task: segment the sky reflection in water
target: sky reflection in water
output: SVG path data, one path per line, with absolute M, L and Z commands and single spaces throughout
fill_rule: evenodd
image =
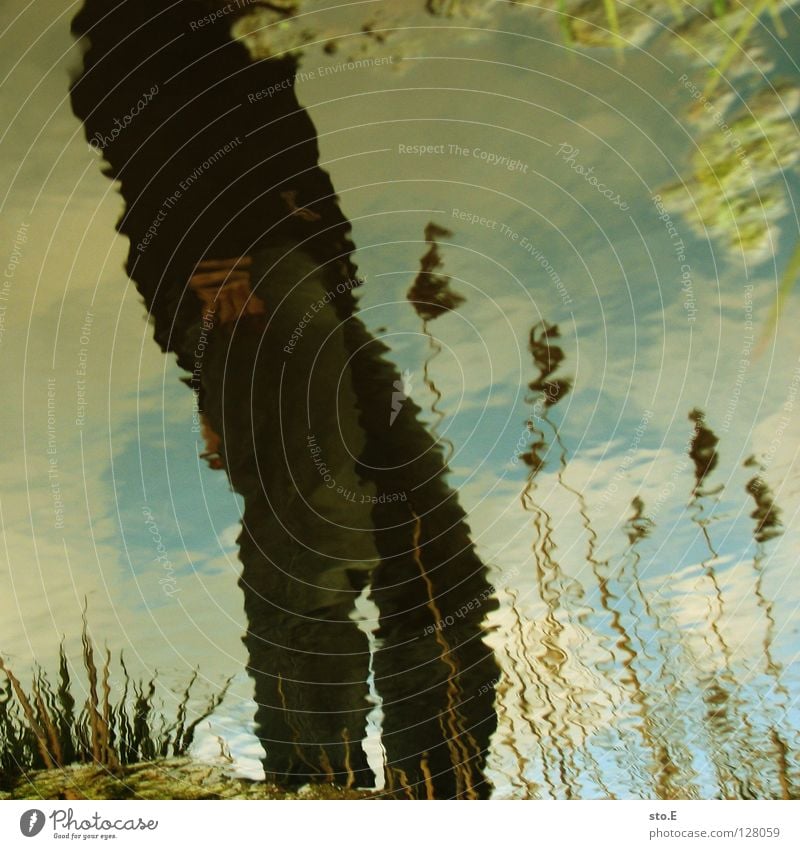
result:
M 756 259 L 700 234 L 692 217 L 652 199 L 688 175 L 697 129 L 686 119 L 692 100 L 681 74 L 703 87 L 707 78 L 664 38 L 618 62 L 613 52 L 569 49 L 526 9 L 496 12 L 495 29 L 456 39 L 452 20 L 423 18 L 396 56 L 397 37 L 371 51 L 371 68 L 319 73 L 340 58 L 312 52 L 303 62 L 296 93 L 318 129 L 321 158 L 353 226 L 354 260 L 366 282 L 357 295 L 361 321 L 385 345 L 424 421 L 450 458 L 450 476 L 500 605 L 486 619 L 500 671 L 496 686 L 498 724 L 489 752 L 488 773 L 499 797 L 761 797 L 797 793 L 796 601 L 790 588 L 796 543 L 799 352 L 790 332 L 799 307 L 789 298 L 776 338 L 756 351 L 797 232 L 787 203 L 771 252 Z M 8 247 L 26 223 L 1 345 L 7 361 L 25 363 L 8 377 L 3 519 L 7 557 L 0 649 L 18 670 L 55 657 L 62 633 L 75 643 L 84 595 L 95 638 L 126 649 L 137 663 L 176 677 L 197 664 L 210 689 L 246 663 L 236 539 L 241 506 L 223 477 L 203 465 L 190 394 L 178 391 L 179 370 L 154 345 L 137 296 L 121 270 L 127 246 L 112 230 L 122 204 L 86 146 L 66 100 L 67 74 L 79 61 L 63 14 L 50 29 L 26 23 L 40 39 L 15 75 L 21 112 L 4 144 Z M 210 756 L 223 735 L 244 769 L 258 772 L 260 755 L 252 731 L 252 685 L 243 671 L 198 747 Z M 463 299 L 442 315 L 413 309 L 406 296 L 433 244 L 448 289 Z M 49 379 L 58 397 L 57 479 L 64 496 L 64 528 L 56 525 L 46 415 Z M 75 427 L 76 375 L 85 348 L 88 390 L 85 424 Z M 782 190 L 796 197 L 797 171 L 786 171 Z M 41 79 L 36 109 L 21 101 Z M 153 526 L 170 558 L 158 563 Z M 592 169 L 608 198 L 576 166 Z M 378 757 L 373 727 L 369 762 Z M 736 83 L 749 92 L 753 76 Z

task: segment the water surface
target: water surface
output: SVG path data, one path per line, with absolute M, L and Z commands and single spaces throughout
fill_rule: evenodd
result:
M 800 354 L 791 334 L 797 299 L 788 298 L 776 330 L 769 329 L 780 274 L 797 242 L 797 175 L 788 162 L 746 172 L 766 200 L 751 214 L 765 225 L 751 244 L 710 226 L 694 158 L 721 130 L 691 121 L 692 93 L 683 74 L 701 90 L 708 79 L 666 33 L 643 48 L 615 51 L 565 43 L 552 22 L 524 8 L 492 7 L 492 18 L 469 19 L 411 15 L 383 39 L 339 39 L 335 52 L 324 52 L 333 22 L 319 21 L 320 41 L 301 58 L 295 94 L 317 131 L 320 162 L 350 223 L 357 315 L 333 314 L 335 298 L 321 309 L 334 326 L 352 327 L 337 358 L 312 373 L 298 356 L 262 346 L 260 332 L 232 333 L 235 359 L 217 366 L 247 413 L 279 394 L 281 369 L 295 369 L 285 420 L 297 432 L 274 433 L 268 450 L 229 440 L 247 470 L 230 478 L 238 493 L 264 488 L 251 458 L 306 476 L 298 492 L 325 490 L 308 438 L 357 457 L 372 446 L 371 474 L 346 459 L 342 496 L 305 507 L 325 520 L 318 528 L 298 517 L 300 542 L 338 564 L 310 581 L 319 592 L 347 575 L 348 609 L 318 638 L 345 676 L 342 705 L 315 687 L 282 707 L 304 719 L 292 733 L 333 750 L 328 713 L 361 771 L 356 780 L 386 786 L 392 769 L 431 744 L 392 697 L 393 670 L 406 670 L 418 696 L 429 680 L 434 703 L 411 700 L 421 721 L 479 702 L 481 755 L 445 747 L 447 760 L 478 764 L 499 798 L 696 798 L 797 796 L 797 602 L 791 589 L 797 539 Z M 78 646 L 80 613 L 87 599 L 95 640 L 125 651 L 135 667 L 162 672 L 164 699 L 179 701 L 178 681 L 197 666 L 209 691 L 236 673 L 230 693 L 198 737 L 197 755 L 211 757 L 226 743 L 238 769 L 259 776 L 265 758 L 257 737 L 280 722 L 280 694 L 259 688 L 259 673 L 274 683 L 289 643 L 263 656 L 252 637 L 282 625 L 260 608 L 269 591 L 247 578 L 264 549 L 281 565 L 281 534 L 258 524 L 249 561 L 246 536 L 237 544 L 248 496 L 235 494 L 224 471 L 210 469 L 193 394 L 179 385 L 184 372 L 154 344 L 138 293 L 125 277 L 134 246 L 113 230 L 124 208 L 69 105 L 69 78 L 80 70 L 68 27 L 71 13 L 40 2 L 13 24 L 19 45 L 5 59 L 14 82 L 4 141 L 5 235 L 10 273 L 2 345 L 9 369 L 3 504 L 5 609 L 0 648 L 20 676 L 33 662 L 55 664 L 61 636 Z M 398 595 L 402 640 L 386 624 L 395 597 L 373 568 L 412 550 L 379 532 L 394 527 L 397 505 L 373 509 L 380 492 L 427 498 L 456 512 L 442 513 L 449 552 L 468 552 L 467 584 L 440 568 L 441 580 Z M 760 33 L 764 61 L 711 96 L 735 117 L 738 97 L 784 82 L 791 106 L 798 75 L 790 60 L 797 40 Z M 161 204 L 192 171 L 191 157 L 151 185 Z M 178 269 L 183 221 L 167 222 L 155 238 Z M 262 222 L 242 208 L 224 239 L 263 230 Z M 235 136 L 243 111 L 254 106 L 243 87 L 220 136 Z M 389 462 L 405 455 L 429 456 L 403 480 Z M 275 70 L 253 71 L 252 95 L 282 80 Z M 263 249 L 253 251 L 253 281 L 276 261 Z M 172 317 L 155 334 L 181 355 Z M 267 150 L 282 149 L 270 128 L 249 127 Z M 102 107 L 108 126 L 128 111 L 120 99 Z M 387 650 L 393 639 L 414 645 L 403 662 Z M 371 564 L 372 587 L 342 563 Z M 136 120 L 157 124 L 158 94 Z M 785 109 L 771 138 L 796 131 Z M 270 238 L 291 253 L 295 233 Z M 187 119 L 204 128 L 208 116 L 188 108 Z M 267 283 L 257 290 L 269 304 L 279 298 Z M 236 437 L 258 431 L 246 414 Z M 457 583 L 443 616 L 436 603 Z M 467 734 L 431 728 L 451 742 Z M 493 664 L 471 680 L 463 670 Z

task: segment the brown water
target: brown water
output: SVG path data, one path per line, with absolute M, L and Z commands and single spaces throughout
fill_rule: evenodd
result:
M 348 359 L 328 358 L 313 380 L 288 356 L 299 398 L 311 386 L 307 413 L 287 411 L 269 459 L 319 484 L 320 471 L 305 445 L 311 421 L 338 424 L 346 448 L 374 447 L 376 460 L 439 443 L 393 490 L 408 495 L 426 480 L 431 504 L 458 504 L 442 521 L 468 562 L 428 574 L 431 559 L 411 557 L 416 608 L 363 563 L 390 561 L 378 531 L 394 522 L 355 499 L 310 501 L 329 526 L 301 522 L 300 542 L 370 573 L 373 586 L 354 578 L 336 637 L 321 630 L 317 645 L 335 657 L 352 657 L 340 724 L 382 786 L 418 741 L 409 718 L 422 702 L 398 709 L 397 694 L 420 687 L 413 657 L 431 681 L 432 715 L 472 701 L 490 721 L 484 771 L 498 798 L 795 797 L 798 784 L 797 602 L 792 578 L 797 541 L 800 352 L 792 331 L 798 299 L 787 297 L 776 330 L 770 322 L 778 283 L 797 241 L 797 173 L 793 162 L 765 160 L 756 131 L 768 125 L 774 158 L 797 133 L 790 115 L 757 112 L 731 134 L 690 120 L 692 97 L 683 73 L 702 91 L 708 76 L 665 33 L 625 53 L 565 44 L 557 25 L 530 9 L 492 5 L 487 19 L 433 17 L 414 7 L 385 34 L 341 39 L 341 31 L 359 32 L 365 16 L 309 15 L 308 28 L 322 40 L 302 58 L 295 92 L 317 129 L 320 158 L 352 226 L 360 340 L 388 364 L 381 394 Z M 138 295 L 122 271 L 129 243 L 113 230 L 124 208 L 70 107 L 67 87 L 82 63 L 69 35 L 69 13 L 43 1 L 6 26 L 4 63 L 10 75 L 4 137 L 4 356 L 6 380 L 0 651 L 21 678 L 34 662 L 55 665 L 60 639 L 77 650 L 84 599 L 94 640 L 125 651 L 132 668 L 161 671 L 161 697 L 178 705 L 187 671 L 197 667 L 208 693 L 237 676 L 222 706 L 197 732 L 196 755 L 213 758 L 222 738 L 242 772 L 260 775 L 264 729 L 282 721 L 257 681 L 287 660 L 282 651 L 261 656 L 252 637 L 281 631 L 253 599 L 275 599 L 281 578 L 266 590 L 246 577 L 260 572 L 236 544 L 243 508 L 223 472 L 206 468 L 199 418 L 172 356 L 159 352 Z M 760 65 L 745 67 L 709 98 L 729 116 L 773 80 L 786 81 L 785 103 L 797 95 L 796 31 L 780 40 L 762 28 Z M 735 164 L 739 139 L 753 159 L 741 178 L 761 200 L 746 207 L 719 174 L 703 175 L 693 157 L 717 144 Z M 284 714 L 302 713 L 301 743 L 320 735 L 319 687 L 284 697 Z M 352 466 L 345 492 L 392 492 L 392 473 L 364 474 Z M 269 410 L 271 358 L 240 371 L 242 404 L 255 374 Z M 254 524 L 253 539 L 280 564 L 289 544 Z M 763 224 L 752 249 L 735 240 L 736 222 Z M 351 368 L 355 401 L 328 390 Z M 342 593 L 340 568 L 309 582 Z M 726 231 L 707 206 L 736 208 Z M 480 671 L 475 645 L 492 650 L 492 671 Z M 353 410 L 374 411 L 376 424 L 361 432 Z M 407 616 L 398 633 L 386 625 L 394 604 Z M 683 179 L 690 189 L 681 205 L 666 189 Z M 168 198 L 176 184 L 155 175 L 158 198 Z M 405 654 L 385 651 L 403 636 L 417 647 Z M 472 580 L 444 603 L 458 573 Z M 112 103 L 104 114 L 122 118 L 129 107 Z M 447 727 L 445 740 L 467 739 L 462 729 Z M 248 102 L 231 104 L 230 128 Z M 320 47 L 338 33 L 334 54 Z M 231 473 L 238 493 L 249 483 Z

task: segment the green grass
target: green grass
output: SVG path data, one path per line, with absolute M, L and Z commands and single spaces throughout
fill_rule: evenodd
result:
M 70 666 L 62 645 L 59 650 L 59 670 L 52 682 L 41 668 L 36 669 L 27 690 L 0 656 L 0 670 L 6 678 L 0 688 L 0 789 L 10 789 L 21 776 L 35 770 L 61 768 L 74 764 L 93 764 L 111 770 L 153 759 L 186 755 L 191 745 L 197 728 L 222 702 L 230 683 L 230 678 L 218 693 L 208 698 L 200 712 L 190 719 L 189 702 L 198 672 L 193 673 L 181 692 L 174 718 L 155 708 L 156 679 L 134 681 L 129 674 L 121 653 L 119 659 L 118 686 L 112 687 L 112 654 L 106 649 L 100 666 L 95 659 L 95 650 L 84 623 L 82 638 L 82 661 L 88 687 L 78 689 L 70 673 Z M 118 690 L 118 697 L 112 698 L 112 689 Z

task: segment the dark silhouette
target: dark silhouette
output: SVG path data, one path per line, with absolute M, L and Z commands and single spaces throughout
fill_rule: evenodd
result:
M 482 638 L 482 620 L 496 603 L 454 492 L 445 482 L 446 464 L 439 446 L 417 419 L 418 409 L 409 399 L 393 412 L 392 393 L 401 376 L 358 318 L 352 289 L 359 287 L 348 228 L 327 174 L 319 168 L 315 128 L 294 95 L 295 58 L 251 62 L 243 46 L 230 40 L 226 22 L 195 29 L 190 24 L 207 14 L 207 3 L 87 0 L 74 22 L 74 34 L 88 38 L 83 71 L 71 88 L 73 109 L 109 166 L 105 173 L 118 181 L 127 207 L 117 229 L 131 240 L 127 269 L 155 322 L 155 340 L 187 370 L 201 410 L 207 459 L 213 468 L 223 468 L 245 505 L 239 542 L 248 630 L 245 638 L 258 706 L 256 719 L 268 777 L 288 784 L 321 781 L 368 787 L 374 780 L 363 750 L 371 676 L 381 701 L 387 792 L 413 797 L 468 798 L 489 795 L 482 768 L 495 721 L 494 690 L 498 666 Z M 366 591 L 381 613 L 372 629 L 354 622 L 354 604 Z

